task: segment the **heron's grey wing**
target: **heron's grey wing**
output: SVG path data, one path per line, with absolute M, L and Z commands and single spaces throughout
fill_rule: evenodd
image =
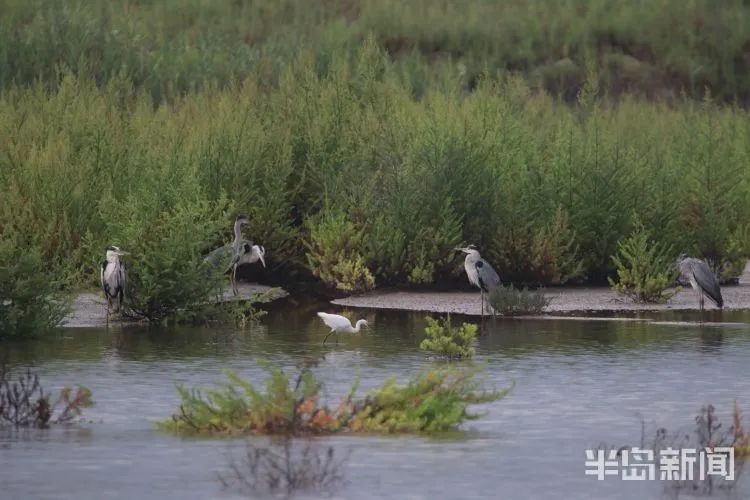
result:
M 719 307 L 723 307 L 723 299 L 721 294 L 719 282 L 706 262 L 697 259 L 693 264 L 692 269 L 695 280 L 698 285 L 705 294 Z
M 227 272 L 231 267 L 233 263 L 232 260 L 232 246 L 228 244 L 214 250 L 204 258 L 204 263 L 210 266 L 216 270 L 222 269 L 222 272 Z
M 105 259 L 101 264 L 100 277 L 101 286 L 106 296 L 108 292 L 107 291 L 107 285 L 105 281 L 104 274 L 106 267 L 108 263 Z
M 488 262 L 481 258 L 476 264 L 477 272 L 481 286 L 487 291 L 488 291 L 501 285 L 501 282 L 499 276 Z

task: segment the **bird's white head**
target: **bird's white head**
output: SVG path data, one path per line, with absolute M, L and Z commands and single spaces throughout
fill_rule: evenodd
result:
M 361 319 L 357 321 L 356 326 L 355 326 L 358 331 L 362 326 L 367 327 L 368 327 L 368 323 L 365 319 Z
M 121 251 L 119 247 L 113 246 L 109 246 L 106 250 L 106 257 L 108 261 L 111 261 L 117 259 L 121 256 L 130 254 L 127 252 Z
M 253 248 L 253 252 L 257 253 L 257 254 L 264 268 L 266 266 L 264 258 L 265 254 L 265 250 L 263 246 L 258 245 L 254 245 Z
M 465 247 L 458 247 L 454 250 L 460 251 L 467 255 L 474 255 L 478 256 L 479 254 L 478 250 L 477 250 L 475 245 L 469 245 Z

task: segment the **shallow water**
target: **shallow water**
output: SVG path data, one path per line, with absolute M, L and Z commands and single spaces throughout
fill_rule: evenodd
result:
M 726 424 L 734 399 L 746 407 L 750 397 L 750 315 L 736 311 L 710 317 L 723 325 L 695 324 L 697 316 L 685 313 L 649 317 L 665 323 L 559 320 L 501 320 L 485 323 L 474 363 L 484 367 L 489 383 L 500 388 L 516 383 L 512 393 L 504 399 L 483 407 L 483 417 L 464 426 L 463 432 L 440 437 L 386 436 L 337 436 L 317 439 L 320 443 L 333 445 L 340 457 L 349 454 L 343 471 L 347 482 L 335 495 L 341 498 L 621 498 L 660 498 L 666 487 L 661 481 L 624 482 L 614 476 L 600 482 L 584 473 L 584 451 L 602 442 L 617 445 L 639 445 L 642 419 L 671 429 L 690 428 L 701 405 L 713 403 Z M 345 311 L 351 318 L 366 317 L 371 327 L 363 336 L 342 336 L 338 344 L 321 345 L 326 329 L 309 306 L 292 311 L 277 310 L 244 331 L 205 328 L 98 330 L 65 330 L 47 338 L 0 345 L 0 359 L 7 358 L 12 368 L 33 367 L 49 391 L 73 382 L 91 387 L 97 405 L 84 411 L 88 423 L 68 428 L 0 432 L 0 498 L 231 498 L 234 493 L 223 490 L 217 478 L 243 445 L 242 440 L 179 438 L 153 430 L 155 421 L 169 416 L 179 402 L 174 385 L 209 386 L 223 379 L 223 370 L 231 369 L 256 382 L 265 375 L 257 362 L 265 360 L 290 369 L 308 355 L 325 355 L 315 370 L 332 400 L 345 393 L 358 372 L 362 380 L 360 392 L 379 384 L 392 373 L 402 380 L 432 363 L 417 347 L 422 336 L 424 315 L 382 311 Z M 741 478 L 733 498 L 750 498 L 750 489 Z

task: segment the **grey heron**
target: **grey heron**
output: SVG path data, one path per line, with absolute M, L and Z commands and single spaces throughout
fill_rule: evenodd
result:
M 686 256 L 687 255 L 683 254 L 678 257 L 677 263 L 680 273 L 689 280 L 692 287 L 696 293 L 699 304 L 700 310 L 704 311 L 704 297 L 708 297 L 719 309 L 723 308 L 723 300 L 718 280 L 707 263 L 703 260 Z
M 464 266 L 470 283 L 476 286 L 480 289 L 481 299 L 481 310 L 482 318 L 484 315 L 484 294 L 489 292 L 502 285 L 499 276 L 488 262 L 482 258 L 480 254 L 474 245 L 468 245 L 467 247 L 455 249 L 466 254 Z
M 120 260 L 120 257 L 128 254 L 115 246 L 109 246 L 106 250 L 106 258 L 101 264 L 100 280 L 108 304 L 107 313 L 108 318 L 110 310 L 113 309 L 113 302 L 116 306 L 113 312 L 119 312 L 122 306 L 127 287 L 127 274 L 125 266 Z
M 246 214 L 239 214 L 235 219 L 233 231 L 234 233 L 234 238 L 232 242 L 214 250 L 204 259 L 204 263 L 216 270 L 221 269 L 224 273 L 231 270 L 230 277 L 230 282 L 232 291 L 235 296 L 239 293 L 236 282 L 236 271 L 246 253 L 253 254 L 255 246 L 248 240 L 242 239 L 242 226 L 246 225 L 250 222 Z M 265 267 L 264 258 L 260 256 L 254 260 L 248 260 L 245 262 L 255 262 L 260 259 Z M 260 246 L 257 251 L 264 255 L 265 251 Z M 247 259 L 253 259 L 251 254 Z
M 336 333 L 336 338 L 338 343 L 338 333 L 342 332 L 345 333 L 358 333 L 362 326 L 368 326 L 367 320 L 361 319 L 356 322 L 356 326 L 352 326 L 350 320 L 344 316 L 322 312 L 316 313 L 331 330 L 324 339 L 323 343 L 325 344 L 330 335 Z

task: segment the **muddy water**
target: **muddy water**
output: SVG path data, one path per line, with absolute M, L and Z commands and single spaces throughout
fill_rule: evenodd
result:
M 485 323 L 474 363 L 484 367 L 488 382 L 498 387 L 516 386 L 507 398 L 483 407 L 483 418 L 466 424 L 461 433 L 431 437 L 336 436 L 316 440 L 348 458 L 342 471 L 347 482 L 335 495 L 341 498 L 660 498 L 666 489 L 663 481 L 624 482 L 612 476 L 601 482 L 584 474 L 584 452 L 600 443 L 638 445 L 641 439 L 641 417 L 649 424 L 690 429 L 697 410 L 706 403 L 714 404 L 725 423 L 734 400 L 750 406 L 750 314 L 726 313 L 720 325 L 695 323 L 696 315 L 653 316 L 666 323 L 558 320 L 532 321 L 507 320 Z M 342 336 L 339 344 L 320 345 L 326 331 L 310 307 L 276 310 L 258 325 L 242 331 L 203 328 L 79 330 L 68 329 L 42 339 L 0 345 L 0 353 L 14 368 L 33 367 L 49 390 L 76 382 L 91 387 L 97 405 L 85 411 L 87 422 L 79 426 L 41 431 L 0 431 L 0 498 L 230 498 L 238 495 L 222 489 L 217 477 L 244 446 L 242 440 L 185 439 L 154 431 L 154 421 L 170 416 L 178 401 L 175 384 L 209 386 L 223 379 L 223 371 L 230 368 L 255 381 L 263 380 L 259 361 L 265 360 L 290 369 L 310 354 L 324 356 L 315 372 L 325 384 L 327 396 L 334 399 L 345 393 L 358 373 L 365 391 L 394 373 L 402 379 L 433 363 L 417 348 L 424 327 L 423 315 L 382 311 L 345 311 L 351 318 L 366 317 L 372 327 L 362 336 Z M 740 479 L 735 498 L 750 498 L 750 488 Z

